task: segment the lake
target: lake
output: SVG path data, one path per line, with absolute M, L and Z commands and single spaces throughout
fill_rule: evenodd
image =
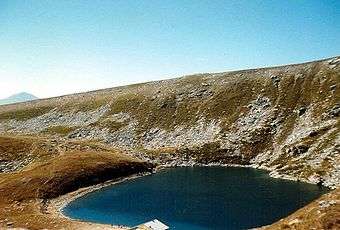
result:
M 198 230 L 217 229 L 245 229 L 270 224 L 286 216 L 327 192 L 328 190 L 315 185 L 305 183 L 273 178 L 269 177 L 268 172 L 251 168 L 231 167 L 183 167 L 166 169 L 151 175 L 138 178 L 100 189 L 76 199 L 67 205 L 62 211 L 65 215 L 75 219 L 108 224 L 134 226 L 155 219 L 159 220 L 168 225 L 172 229 Z

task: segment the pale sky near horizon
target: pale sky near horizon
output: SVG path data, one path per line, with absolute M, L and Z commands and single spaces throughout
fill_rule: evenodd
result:
M 183 75 L 202 72 L 217 72 L 303 62 L 340 55 L 340 1 L 293 0 L 281 1 L 234 0 L 226 1 L 150 0 L 146 1 L 125 0 L 59 1 L 0 0 L 0 99 L 22 91 L 31 93 L 41 98 L 147 81 L 177 77 Z

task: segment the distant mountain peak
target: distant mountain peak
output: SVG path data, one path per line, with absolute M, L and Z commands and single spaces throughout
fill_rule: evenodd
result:
M 16 103 L 22 102 L 34 100 L 39 98 L 29 93 L 25 92 L 21 92 L 19 93 L 15 94 L 3 99 L 0 99 L 0 105 Z

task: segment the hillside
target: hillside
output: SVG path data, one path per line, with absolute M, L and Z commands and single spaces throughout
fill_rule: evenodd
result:
M 199 74 L 170 80 L 146 83 L 29 102 L 18 105 L 8 105 L 0 107 L 0 132 L 56 136 L 78 140 L 95 140 L 104 144 L 126 150 L 136 156 L 170 165 L 198 163 L 234 163 L 269 169 L 272 175 L 311 181 L 333 187 L 340 184 L 339 157 L 339 115 L 340 111 L 339 98 L 339 58 L 325 60 L 296 65 L 212 74 Z
M 154 167 L 150 164 L 127 156 L 121 152 L 116 150 L 99 146 L 91 143 L 60 141 L 46 139 L 33 137 L 8 137 L 0 136 L 0 155 L 9 161 L 11 160 L 15 163 L 15 159 L 24 159 L 33 158 L 35 162 L 21 170 L 11 173 L 0 173 L 0 229 L 11 229 L 14 227 L 20 227 L 20 229 L 112 229 L 112 226 L 87 223 L 83 223 L 79 221 L 72 221 L 61 217 L 59 213 L 52 212 L 48 210 L 48 205 L 51 199 L 55 198 L 83 187 L 90 186 L 110 180 L 114 180 L 134 174 L 142 172 L 148 172 Z
M 149 163 L 163 167 L 202 164 L 237 164 L 270 170 L 270 176 L 306 181 L 338 189 L 340 182 L 340 144 L 339 125 L 340 103 L 339 97 L 340 69 L 340 56 L 330 59 L 294 65 L 211 74 L 199 74 L 168 80 L 138 84 L 16 104 L 0 106 L 0 172 L 5 172 L 0 179 L 0 195 L 5 198 L 9 193 L 2 193 L 9 187 L 16 187 L 23 175 L 34 178 L 34 188 L 24 195 L 12 190 L 18 200 L 49 199 L 88 185 L 83 179 L 74 188 L 61 183 L 59 179 L 72 175 L 70 179 L 78 180 L 86 174 L 92 184 L 119 177 L 121 170 L 128 170 L 124 175 L 147 171 L 153 167 Z M 99 153 L 113 154 L 117 151 L 123 152 L 130 156 L 124 156 L 128 162 L 140 162 L 142 166 L 137 168 L 132 165 L 117 169 L 109 178 L 101 178 L 95 163 Z M 41 178 L 46 168 L 45 164 L 58 165 L 61 169 L 65 163 L 67 175 L 60 172 L 60 178 L 52 182 L 62 186 L 66 190 L 55 191 L 42 182 Z M 78 173 L 76 157 L 84 157 L 89 172 Z M 34 191 L 41 186 L 45 189 L 40 197 Z M 116 165 L 108 155 L 101 161 Z M 332 196 L 338 196 L 338 190 L 335 190 Z M 89 152 L 83 156 L 79 152 Z
M 29 101 L 33 100 L 38 99 L 37 97 L 31 94 L 24 92 L 20 92 L 22 93 L 15 94 L 7 98 L 1 99 L 0 100 L 0 105 L 16 103 Z

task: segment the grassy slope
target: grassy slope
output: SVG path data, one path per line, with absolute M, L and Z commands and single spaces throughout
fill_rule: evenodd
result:
M 36 198 L 41 199 L 50 199 L 78 189 L 78 188 L 100 183 L 111 179 L 120 177 L 143 171 L 148 169 L 148 164 L 117 153 L 103 152 L 77 152 L 75 153 L 69 153 L 58 156 L 50 160 L 44 162 L 40 162 L 26 170 L 25 169 L 17 172 L 0 176 L 0 191 L 2 199 L 14 201 L 19 201 Z
M 137 120 L 136 139 L 140 140 L 143 134 L 153 128 L 157 128 L 171 132 L 178 126 L 193 127 L 202 116 L 207 121 L 219 120 L 223 133 L 236 133 L 239 127 L 234 126 L 236 120 L 248 114 L 250 110 L 249 104 L 259 97 L 269 98 L 273 109 L 272 120 L 280 119 L 280 132 L 276 133 L 269 121 L 263 128 L 247 133 L 252 142 L 240 141 L 239 146 L 243 156 L 229 157 L 234 149 L 215 149 L 220 154 L 205 154 L 206 146 L 198 146 L 192 149 L 178 149 L 179 154 L 191 154 L 202 163 L 216 162 L 248 164 L 250 159 L 257 155 L 266 151 L 278 151 L 274 148 L 284 143 L 299 123 L 298 110 L 304 107 L 311 111 L 311 119 L 316 121 L 328 119 L 325 115 L 334 107 L 339 100 L 339 89 L 340 73 L 339 68 L 332 68 L 327 60 L 289 66 L 213 74 L 206 74 L 194 75 L 171 80 L 139 84 L 59 97 L 20 104 L 0 107 L 0 122 L 12 118 L 22 121 L 42 115 L 53 109 L 63 112 L 92 111 L 104 105 L 110 106 L 110 110 L 98 121 L 85 128 L 91 129 L 95 127 L 101 129 L 107 127 L 112 133 L 126 126 L 129 123 L 118 123 L 107 120 L 108 116 L 122 112 L 130 115 L 132 119 Z M 282 154 L 273 164 L 283 173 L 290 172 L 305 179 L 317 172 L 289 155 Z M 338 136 L 339 121 L 335 126 L 330 126 L 316 135 L 304 139 L 302 144 L 313 145 L 319 141 L 323 142 L 315 152 L 319 152 L 334 145 Z M 55 126 L 44 130 L 43 134 L 58 134 L 63 137 L 78 127 Z M 329 171 L 327 161 L 316 171 L 321 175 Z M 336 128 L 336 132 L 326 137 L 322 133 L 329 132 L 332 128 Z M 139 142 L 138 150 L 143 150 L 143 144 Z M 220 143 L 206 143 L 212 146 L 218 146 Z M 335 85 L 334 91 L 330 89 Z M 171 146 L 160 146 L 166 148 Z M 288 147 L 282 151 L 287 151 Z M 297 168 L 302 169 L 297 172 Z
M 340 99 L 331 95 L 330 86 L 339 83 L 339 71 L 330 69 L 321 62 L 316 62 L 305 64 L 297 65 L 289 68 L 283 67 L 223 73 L 217 75 L 207 74 L 190 76 L 171 80 L 133 85 L 49 99 L 38 100 L 33 102 L 0 107 L 0 120 L 14 118 L 18 120 L 26 120 L 43 114 L 55 108 L 59 111 L 86 111 L 95 109 L 103 105 L 111 104 L 110 111 L 107 115 L 123 112 L 129 113 L 132 117 L 138 121 L 140 132 L 156 127 L 163 129 L 170 130 L 179 125 L 190 126 L 201 117 L 208 119 L 220 119 L 225 130 L 229 129 L 241 113 L 245 113 L 249 110 L 247 106 L 252 100 L 256 99 L 259 95 L 270 98 L 276 108 L 280 109 L 281 115 L 284 119 L 284 125 L 287 130 L 281 134 L 282 141 L 292 128 L 297 116 L 294 110 L 311 105 L 319 105 L 312 115 L 318 118 Z M 280 81 L 279 86 L 273 83 L 271 76 L 277 76 Z M 192 96 L 192 92 L 197 95 Z M 180 96 L 181 100 L 177 100 Z
M 46 212 L 44 204 L 48 200 L 78 189 L 79 188 L 97 184 L 109 180 L 130 175 L 141 172 L 149 171 L 152 165 L 127 156 L 117 151 L 91 151 L 70 151 L 46 157 L 37 158 L 35 162 L 19 171 L 12 173 L 4 173 L 0 174 L 0 227 L 8 222 L 13 222 L 13 226 L 34 229 L 56 229 L 65 227 L 75 229 L 78 223 L 52 215 Z M 1 143 L 6 143 L 9 148 L 5 148 L 8 158 L 12 158 L 20 157 L 16 152 L 26 151 L 32 145 L 41 140 L 37 139 L 25 139 L 21 137 L 0 137 Z

